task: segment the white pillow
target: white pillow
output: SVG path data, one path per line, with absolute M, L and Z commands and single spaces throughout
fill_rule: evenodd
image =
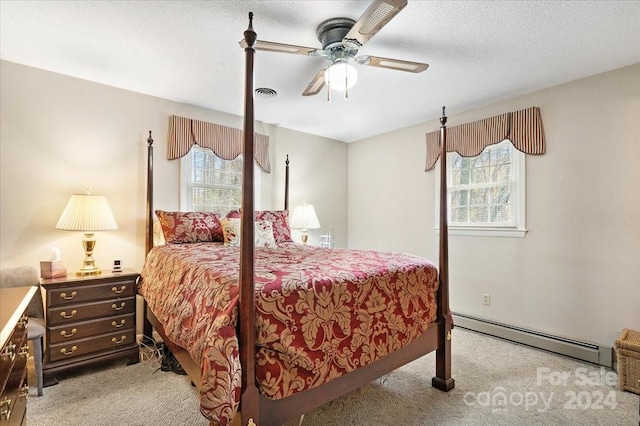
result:
M 161 225 L 160 221 L 158 219 L 154 219 L 153 222 L 153 247 L 163 245 L 166 243 Z
M 265 247 L 276 248 L 277 246 L 274 238 L 272 225 L 271 222 L 265 221 L 256 221 L 254 224 L 254 241 L 255 247 Z M 223 230 L 225 246 L 240 246 L 241 226 L 241 219 L 237 218 L 222 218 L 220 220 Z

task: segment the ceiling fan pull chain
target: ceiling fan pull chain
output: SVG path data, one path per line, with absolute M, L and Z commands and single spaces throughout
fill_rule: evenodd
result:
M 348 72 L 345 72 L 345 93 L 344 98 L 345 100 L 348 99 L 348 87 L 349 89 L 348 80 Z M 348 60 L 344 63 L 347 64 L 348 64 Z
M 347 100 L 348 98 L 349 80 L 348 82 L 349 75 L 347 67 L 348 67 L 348 59 L 347 57 L 344 63 L 345 63 L 345 86 L 344 99 Z
M 327 102 L 330 102 L 331 98 L 330 96 L 331 90 L 329 84 L 326 84 L 327 90 Z M 328 67 L 326 71 L 328 73 L 328 77 L 330 81 L 331 75 L 331 67 Z

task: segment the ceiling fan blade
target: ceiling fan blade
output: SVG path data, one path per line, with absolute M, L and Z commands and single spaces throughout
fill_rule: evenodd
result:
M 310 96 L 315 95 L 321 91 L 325 84 L 324 79 L 324 75 L 325 69 L 322 69 L 318 72 L 302 94 L 304 96 Z
M 369 66 L 385 68 L 409 72 L 418 73 L 426 70 L 429 66 L 428 64 L 410 61 L 400 60 L 380 57 L 372 56 L 361 56 L 354 59 L 360 64 Z
M 255 43 L 254 48 L 257 50 L 285 53 L 305 55 L 310 55 L 318 49 L 314 48 L 288 44 L 258 40 Z M 247 46 L 245 39 L 239 42 L 242 48 L 246 48 Z
M 364 13 L 358 20 L 343 39 L 343 46 L 354 48 L 359 48 L 369 40 L 407 5 L 407 0 L 374 0 Z

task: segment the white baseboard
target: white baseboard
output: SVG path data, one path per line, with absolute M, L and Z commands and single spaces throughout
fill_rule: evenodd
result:
M 613 347 L 574 340 L 500 323 L 459 313 L 453 313 L 455 326 L 483 333 L 529 346 L 563 355 L 606 367 L 613 368 Z

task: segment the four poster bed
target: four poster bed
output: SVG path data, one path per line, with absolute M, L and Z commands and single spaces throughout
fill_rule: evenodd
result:
M 436 351 L 436 373 L 431 385 L 446 392 L 454 387 L 451 371 L 451 337 L 452 321 L 448 298 L 446 168 L 442 161 L 440 197 L 440 248 L 439 271 L 429 260 L 405 254 L 310 247 L 291 242 L 288 226 L 288 200 L 289 160 L 286 165 L 284 210 L 254 212 L 253 187 L 254 131 L 253 88 L 254 33 L 250 16 L 249 28 L 245 31 L 246 55 L 242 208 L 223 218 L 213 214 L 157 212 L 164 228 L 172 228 L 174 233 L 191 234 L 186 244 L 167 244 L 153 248 L 153 140 L 149 137 L 146 258 L 138 293 L 144 297 L 147 317 L 144 334 L 151 337 L 150 325 L 154 327 L 187 372 L 200 393 L 200 411 L 214 424 L 228 424 L 240 420 L 241 424 L 273 425 L 285 423 L 364 385 L 432 351 Z M 441 134 L 441 153 L 446 154 L 446 118 L 443 111 Z M 203 223 L 210 238 L 201 238 Z

